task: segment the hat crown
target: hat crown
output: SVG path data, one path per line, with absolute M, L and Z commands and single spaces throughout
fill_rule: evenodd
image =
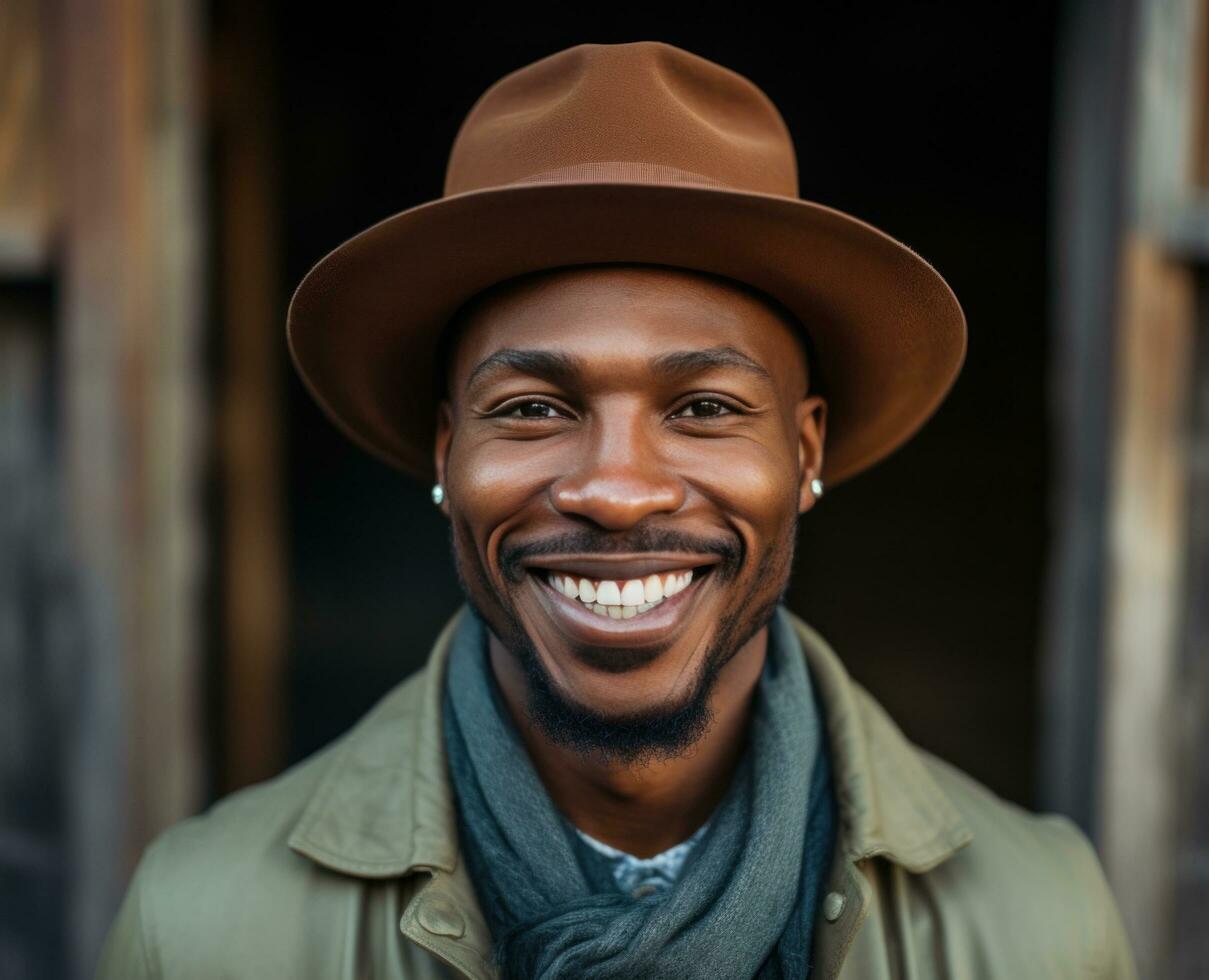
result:
M 783 118 L 768 96 L 745 76 L 665 42 L 645 41 L 619 44 L 581 44 L 553 54 L 503 76 L 481 95 L 463 121 L 451 150 L 444 182 L 444 196 L 512 184 L 536 182 L 633 181 L 652 183 L 698 183 L 797 198 L 799 173 L 792 139 Z

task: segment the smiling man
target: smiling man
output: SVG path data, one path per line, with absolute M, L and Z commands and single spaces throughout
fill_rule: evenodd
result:
M 1066 818 L 1026 813 L 907 741 L 818 633 L 784 606 L 800 520 L 830 487 L 879 461 L 922 426 L 953 383 L 965 355 L 965 317 L 941 276 L 911 250 L 856 218 L 797 198 L 796 156 L 777 109 L 748 79 L 670 44 L 576 45 L 505 76 L 476 103 L 456 137 L 442 198 L 391 217 L 345 243 L 312 268 L 291 301 L 288 338 L 302 378 L 333 419 L 364 448 L 433 485 L 433 499 L 449 521 L 454 564 L 467 600 L 436 639 L 424 669 L 392 691 L 344 738 L 270 782 L 241 792 L 159 836 L 143 858 L 101 960 L 103 977 L 568 978 L 1132 978 L 1135 968 L 1093 848 Z
M 515 714 L 527 705 L 544 736 L 569 748 L 550 769 L 576 765 L 576 750 L 591 749 L 629 763 L 652 748 L 670 754 L 697 744 L 697 777 L 710 772 L 713 746 L 732 756 L 764 655 L 765 626 L 788 584 L 798 516 L 815 502 L 809 483 L 821 469 L 826 402 L 807 392 L 806 364 L 791 322 L 740 284 L 675 269 L 589 266 L 523 278 L 487 292 L 451 330 L 459 345 L 449 373 L 452 397 L 442 402 L 436 441 L 437 465 L 461 580 L 471 602 L 491 627 L 491 663 Z M 657 839 L 699 816 L 695 806 L 645 830 Z M 596 807 L 571 792 L 567 801 L 592 822 Z M 682 797 L 697 780 L 682 772 Z M 711 713 L 708 697 L 723 698 Z M 545 760 L 542 742 L 531 746 Z

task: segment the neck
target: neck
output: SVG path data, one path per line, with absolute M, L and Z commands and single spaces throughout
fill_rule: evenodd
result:
M 746 744 L 755 691 L 766 658 L 768 627 L 760 629 L 720 671 L 710 699 L 713 722 L 688 755 L 633 767 L 593 759 L 553 742 L 529 722 L 525 709 L 526 683 L 518 664 L 492 632 L 489 639 L 490 661 L 512 717 L 521 733 L 538 774 L 557 809 L 578 828 L 600 841 L 639 857 L 653 856 L 685 839 L 702 826 L 725 795 Z

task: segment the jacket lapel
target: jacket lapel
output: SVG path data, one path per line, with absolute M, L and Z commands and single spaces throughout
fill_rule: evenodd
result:
M 457 622 L 467 607 L 463 604 L 438 635 L 425 668 L 392 690 L 334 748 L 334 757 L 288 840 L 290 848 L 330 869 L 365 879 L 392 879 L 426 872 L 429 876 L 406 907 L 398 927 L 404 935 L 474 980 L 486 980 L 497 975 L 491 960 L 491 934 L 476 899 L 473 886 L 458 853 L 455 802 L 447 773 L 441 719 L 442 691 L 448 654 Z
M 861 927 L 869 915 L 890 914 L 891 908 L 874 908 L 871 859 L 880 856 L 918 874 L 936 867 L 974 839 L 964 820 L 924 766 L 921 756 L 875 700 L 849 676 L 841 661 L 820 634 L 794 614 L 790 614 L 824 707 L 840 816 L 840 830 L 833 862 L 814 932 L 815 975 L 821 980 L 837 978 Z
M 931 870 L 973 839 L 960 814 L 929 773 L 918 751 L 879 705 L 848 673 L 833 650 L 818 632 L 794 614 L 790 613 L 826 712 L 829 743 L 832 752 L 843 827 L 842 839 L 847 856 L 855 861 L 881 855 L 915 873 Z

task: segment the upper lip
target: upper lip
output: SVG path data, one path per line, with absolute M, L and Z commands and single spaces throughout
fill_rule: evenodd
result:
M 580 574 L 587 577 L 619 581 L 640 578 L 657 573 L 716 564 L 722 559 L 716 555 L 681 553 L 644 553 L 640 555 L 574 555 L 544 556 L 522 563 L 528 568 Z

